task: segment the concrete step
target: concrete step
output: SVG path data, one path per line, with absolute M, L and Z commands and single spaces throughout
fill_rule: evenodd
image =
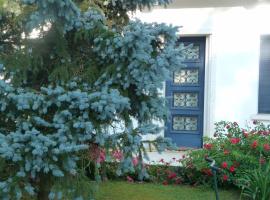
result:
M 148 152 L 148 154 L 149 160 L 145 159 L 144 160 L 145 163 L 152 165 L 158 165 L 156 164 L 162 165 L 166 165 L 177 166 L 181 166 L 179 160 L 183 159 L 186 156 L 187 152 L 188 151 L 167 151 L 160 153 L 156 151 L 150 151 L 152 152 Z

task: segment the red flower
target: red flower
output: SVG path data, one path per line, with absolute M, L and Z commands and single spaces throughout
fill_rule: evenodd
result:
M 255 125 L 259 123 L 258 122 L 257 120 L 253 120 L 253 124 Z
M 229 169 L 229 171 L 233 173 L 235 171 L 235 167 L 233 166 L 232 165 Z
M 166 166 L 170 166 L 170 162 L 166 162 L 165 164 Z
M 254 143 L 251 144 L 251 146 L 254 150 L 258 145 L 258 141 L 256 140 L 252 142 Z
M 225 149 L 224 151 L 224 155 L 228 155 L 230 152 L 230 151 Z
M 228 125 L 227 123 L 226 128 L 229 129 L 230 127 L 229 123 Z
M 104 149 L 100 149 L 99 156 L 97 160 L 97 163 L 101 163 L 105 162 L 106 158 L 106 153 Z
M 226 169 L 228 166 L 227 162 L 222 162 L 221 167 L 224 169 Z
M 204 148 L 208 150 L 212 149 L 213 145 L 214 144 L 204 144 Z
M 248 132 L 246 130 L 242 130 L 242 132 L 245 138 L 249 137 L 248 136 Z
M 207 169 L 202 169 L 202 172 L 208 176 L 212 176 L 213 175 L 211 170 L 206 168 Z
M 270 133 L 270 131 L 265 131 L 262 133 L 266 136 L 268 136 Z
M 264 158 L 260 158 L 259 161 L 260 164 L 265 164 L 266 160 Z
M 121 151 L 117 150 L 116 150 L 112 152 L 112 155 L 114 159 L 119 160 L 119 161 L 123 159 L 123 153 Z
M 181 178 L 177 177 L 175 180 L 175 184 L 181 184 L 182 181 Z
M 263 147 L 265 151 L 270 151 L 270 145 L 268 144 L 264 144 Z
M 132 157 L 132 162 L 134 166 L 137 166 L 139 162 L 139 161 L 138 157 L 134 157 L 133 159 Z
M 228 176 L 227 175 L 223 175 L 223 181 L 227 181 L 228 180 Z
M 134 182 L 133 178 L 129 176 L 126 177 L 128 182 Z
M 240 138 L 231 138 L 230 141 L 232 144 L 236 144 L 240 142 Z
M 176 178 L 177 174 L 174 172 L 169 172 L 168 175 L 168 179 L 172 179 Z
M 167 180 L 163 181 L 162 185 L 163 184 L 164 185 L 168 185 L 168 181 Z
M 164 159 L 163 158 L 158 162 L 164 163 Z

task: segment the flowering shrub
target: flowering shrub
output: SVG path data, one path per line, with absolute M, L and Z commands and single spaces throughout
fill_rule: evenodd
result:
M 256 121 L 253 122 L 252 126 L 245 129 L 241 128 L 236 122 L 228 122 L 222 121 L 215 124 L 216 126 L 216 131 L 213 138 L 206 138 L 203 149 L 191 151 L 188 155 L 187 158 L 181 161 L 183 167 L 190 168 L 195 172 L 201 170 L 202 174 L 206 174 L 210 177 L 212 176 L 209 165 L 204 159 L 206 157 L 210 157 L 214 159 L 221 170 L 219 173 L 219 183 L 225 185 L 231 184 L 236 185 L 238 184 L 238 180 L 241 176 L 242 172 L 256 168 L 264 164 L 270 160 L 270 127 Z
M 205 169 L 204 173 L 201 173 L 201 171 L 197 171 L 192 168 L 192 166 L 184 167 L 179 167 L 179 162 L 185 162 L 185 156 L 180 158 L 174 158 L 166 163 L 163 158 L 158 162 L 153 161 L 149 164 L 143 164 L 144 168 L 147 172 L 148 176 L 144 177 L 143 181 L 152 182 L 161 184 L 166 185 L 173 185 L 186 184 L 190 185 L 195 186 L 199 184 L 206 184 L 210 181 L 208 176 L 213 174 L 210 169 Z M 111 162 L 109 163 L 105 163 L 106 167 L 106 175 L 108 179 L 118 180 L 125 180 L 128 182 L 132 183 L 135 181 L 142 181 L 139 177 L 138 168 L 135 168 L 134 172 L 129 172 L 122 174 L 119 176 L 116 175 L 118 163 L 116 162 Z
M 182 178 L 180 177 L 179 168 L 171 165 L 179 161 L 174 158 L 169 162 L 164 162 L 164 160 L 162 159 L 157 163 L 153 162 L 153 163 L 147 167 L 149 175 L 149 181 L 151 181 L 157 183 L 162 183 L 163 185 L 176 184 L 181 184 L 182 182 Z
M 205 157 L 210 157 L 214 159 L 221 170 L 218 174 L 218 181 L 219 185 L 224 187 L 231 186 L 241 186 L 239 180 L 241 180 L 246 172 L 260 167 L 264 167 L 265 163 L 270 162 L 270 127 L 256 121 L 254 121 L 252 127 L 245 129 L 240 128 L 236 122 L 227 122 L 223 121 L 216 124 L 216 130 L 214 138 L 205 138 L 205 143 L 202 149 L 194 150 L 189 151 L 187 155 L 183 155 L 182 157 L 174 158 L 170 161 L 166 163 L 163 158 L 158 162 L 153 162 L 149 165 L 144 165 L 149 175 L 145 180 L 165 185 L 172 184 L 187 184 L 195 186 L 201 184 L 212 184 L 213 175 L 208 163 L 205 161 Z M 134 182 L 137 178 L 138 174 L 135 172 L 123 174 L 120 178 L 125 179 L 129 182 Z M 116 179 L 115 172 L 118 168 L 110 163 L 108 167 L 107 173 L 110 177 Z M 120 157 L 119 152 L 114 152 L 113 155 L 116 160 Z
M 115 162 L 113 163 L 106 163 L 106 175 L 108 179 L 119 180 L 124 180 L 128 182 L 132 183 L 136 181 L 141 181 L 159 183 L 165 185 L 173 184 L 177 185 L 183 183 L 182 178 L 180 175 L 179 167 L 173 166 L 172 166 L 168 163 L 163 165 L 159 163 L 143 164 L 143 170 L 147 171 L 147 176 L 145 176 L 143 180 L 139 177 L 139 169 L 135 167 L 135 169 L 133 172 L 129 172 L 122 174 L 119 176 L 115 175 L 117 174 L 117 165 L 119 165 Z

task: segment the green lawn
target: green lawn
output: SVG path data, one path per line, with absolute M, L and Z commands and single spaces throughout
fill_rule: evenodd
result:
M 156 184 L 144 183 L 138 183 L 116 182 L 106 182 L 101 184 L 97 193 L 96 199 L 99 200 L 214 200 L 215 198 L 213 190 L 211 188 L 203 187 L 176 186 L 165 186 Z M 220 200 L 239 200 L 239 192 L 232 190 L 224 190 L 220 192 Z

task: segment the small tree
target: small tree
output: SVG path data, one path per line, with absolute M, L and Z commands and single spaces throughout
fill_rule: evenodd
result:
M 16 1 L 0 0 L 0 60 L 2 64 L 1 74 L 3 78 L 0 82 L 0 166 L 0 198 L 5 199 L 21 199 L 23 195 L 35 196 L 40 200 L 46 199 L 89 198 L 85 188 L 84 170 L 83 157 L 91 151 L 93 146 L 106 151 L 117 149 L 123 152 L 124 157 L 119 164 L 119 173 L 135 170 L 131 158 L 136 155 L 141 159 L 145 152 L 142 140 L 144 134 L 157 134 L 161 127 L 154 124 L 152 120 L 166 120 L 167 116 L 166 102 L 159 92 L 171 71 L 180 66 L 180 49 L 176 48 L 176 43 L 178 39 L 176 35 L 177 28 L 161 24 L 152 23 L 148 24 L 129 20 L 127 12 L 152 6 L 156 3 L 165 5 L 169 2 L 165 0 L 124 1 L 120 0 L 96 0 L 92 1 L 80 0 L 20 0 Z M 154 142 L 158 150 L 162 151 L 170 145 L 169 139 L 159 137 Z M 140 161 L 140 178 L 144 177 L 145 169 Z M 33 31 L 39 34 L 32 38 Z

